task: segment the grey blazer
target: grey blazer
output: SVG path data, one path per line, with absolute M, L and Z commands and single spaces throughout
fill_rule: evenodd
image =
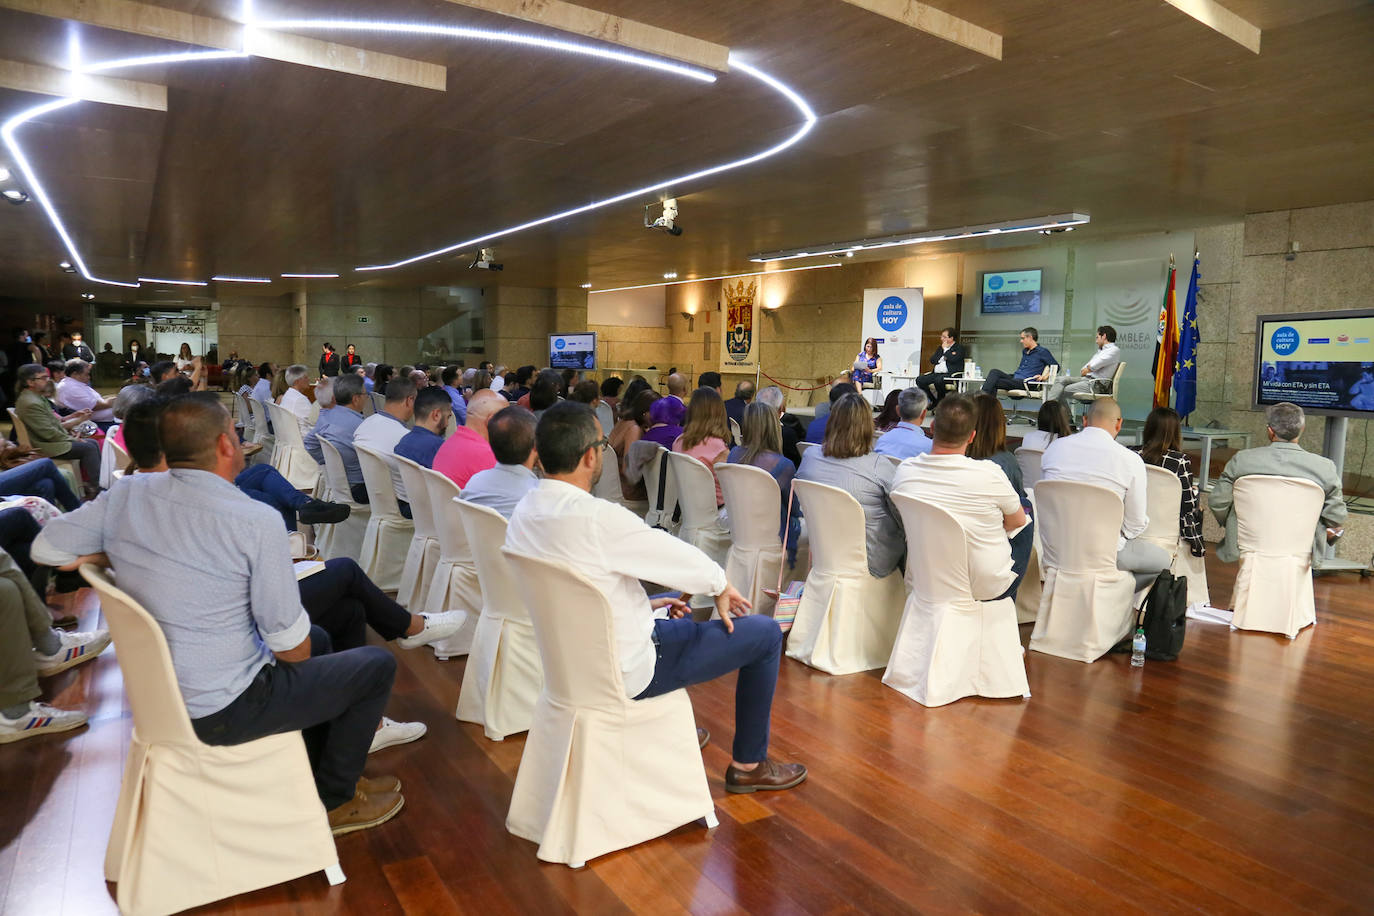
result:
M 1224 538 L 1217 551 L 1218 558 L 1227 562 L 1237 562 L 1239 557 L 1236 522 L 1233 506 L 1233 487 L 1236 479 L 1248 475 L 1273 475 L 1308 479 L 1321 486 L 1326 496 L 1318 527 L 1314 533 L 1313 562 L 1319 560 L 1325 551 L 1326 543 L 1324 527 L 1339 525 L 1345 521 L 1347 513 L 1342 494 L 1342 484 L 1331 459 L 1307 451 L 1295 442 L 1276 441 L 1265 447 L 1246 449 L 1233 456 L 1208 496 L 1208 506 L 1216 519 L 1225 529 Z

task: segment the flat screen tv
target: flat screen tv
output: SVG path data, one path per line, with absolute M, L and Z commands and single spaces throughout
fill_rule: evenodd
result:
M 1042 270 L 1037 269 L 1010 271 L 985 272 L 980 275 L 980 313 L 986 315 L 1009 314 L 1038 314 L 1041 310 L 1041 292 Z
M 1253 403 L 1257 408 L 1287 401 L 1301 406 L 1306 412 L 1320 415 L 1363 418 L 1374 418 L 1374 329 L 1374 308 L 1257 316 Z
M 596 342 L 597 336 L 595 332 L 588 333 L 549 335 L 550 367 L 556 369 L 592 370 L 596 368 Z

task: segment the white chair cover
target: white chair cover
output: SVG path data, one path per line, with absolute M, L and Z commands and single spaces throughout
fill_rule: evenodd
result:
M 165 639 L 157 622 L 95 566 L 84 565 L 80 571 L 98 594 L 115 643 L 134 726 L 104 864 L 105 880 L 117 882 L 116 897 L 120 913 L 153 916 L 173 913 L 293 879 L 326 868 L 343 880 L 326 814 L 318 796 L 300 732 L 278 734 L 239 745 L 219 747 L 202 744 L 195 734 L 179 691 Z
M 868 572 L 863 511 L 856 500 L 844 490 L 810 481 L 795 480 L 793 486 L 809 524 L 812 565 L 787 643 L 786 655 L 830 674 L 842 675 L 882 667 L 888 663 L 901 619 L 905 596 L 903 580 L 897 571 L 877 580 Z
M 1043 454 L 1043 449 L 1035 449 L 1022 446 L 1017 448 L 1014 453 L 1022 475 L 1023 487 L 1028 490 L 1034 487 L 1041 478 L 1041 461 Z
M 121 462 L 115 443 L 115 435 L 119 428 L 118 424 L 107 429 L 102 445 L 99 484 L 102 489 L 108 489 L 116 478 L 114 471 L 122 471 L 127 463 L 127 454 Z
M 366 415 L 378 412 L 384 412 L 386 401 L 385 396 L 374 391 L 369 393 L 368 402 L 369 400 L 372 410 L 367 410 L 367 404 L 364 405 Z
M 297 490 L 314 490 L 322 469 L 305 448 L 298 418 L 289 411 L 276 404 L 266 405 L 275 430 L 272 464 Z
M 1180 527 L 1179 516 L 1182 493 L 1181 482 L 1175 473 L 1160 467 L 1147 465 L 1147 528 L 1138 538 L 1155 544 L 1167 552 L 1172 560 L 1176 556 L 1180 539 Z
M 621 486 L 619 472 L 619 461 L 617 453 L 608 445 L 603 447 L 603 472 L 593 488 L 591 495 L 621 505 L 625 505 Z
M 397 591 L 409 548 L 414 538 L 414 523 L 401 515 L 387 455 L 362 446 L 355 446 L 370 502 L 369 518 L 361 547 L 359 563 L 366 575 L 383 591 Z
M 459 610 L 467 613 L 469 619 L 455 635 L 430 645 L 440 660 L 468 654 L 473 641 L 482 603 L 482 596 L 477 570 L 462 521 L 454 502 L 460 495 L 460 488 L 443 474 L 429 469 L 422 468 L 441 552 L 422 611 L 433 612 Z
M 393 456 L 408 494 L 416 494 L 410 504 L 413 518 L 414 536 L 408 548 L 398 588 L 397 601 L 413 613 L 422 611 L 439 559 L 440 551 L 435 520 L 425 477 L 421 466 L 401 456 Z
M 681 453 L 669 453 L 669 464 L 672 476 L 676 481 L 678 501 L 681 510 L 681 524 L 676 536 L 707 554 L 710 559 L 721 566 L 725 565 L 730 546 L 730 532 L 721 522 L 715 498 L 715 481 L 710 468 L 694 457 Z M 714 600 L 708 595 L 694 595 L 690 602 L 693 607 L 714 607 Z
M 628 700 L 619 668 L 611 610 L 604 597 L 574 569 L 563 564 L 503 551 L 515 573 L 517 586 L 531 615 L 544 673 L 544 685 L 536 704 L 512 794 L 506 829 L 539 844 L 538 859 L 581 867 L 588 859 L 651 839 L 702 817 L 710 828 L 717 824 L 698 744 L 691 702 L 684 689 L 646 700 Z
M 254 416 L 248 404 L 247 396 L 235 391 L 234 396 L 236 425 L 242 426 L 244 441 L 250 442 L 254 441 L 253 436 Z
M 1301 629 L 1316 622 L 1311 569 L 1312 535 L 1319 521 L 1325 497 L 1322 488 L 1310 480 L 1268 475 L 1247 475 L 1235 481 L 1234 493 L 1240 561 L 1233 594 L 1233 628 L 1281 633 L 1293 639 Z
M 678 504 L 678 495 L 675 475 L 670 464 L 668 468 L 668 478 L 664 486 L 663 507 L 661 513 L 657 505 L 660 475 L 663 468 L 662 456 L 669 451 L 660 445 L 654 456 L 643 463 L 643 470 L 649 507 L 644 517 L 646 524 L 663 528 L 671 533 L 677 534 L 679 524 L 673 520 Z M 644 442 L 645 448 L 654 443 Z M 638 447 L 638 442 L 631 448 Z
M 1042 561 L 1046 574 L 1038 616 L 1029 647 L 1035 651 L 1090 663 L 1101 657 L 1130 632 L 1133 619 L 1134 576 L 1116 568 L 1117 543 L 1124 513 L 1122 498 L 1109 489 L 1075 481 L 1043 480 L 1035 488 Z
M 778 583 L 780 569 L 785 561 L 783 546 L 779 531 L 782 498 L 777 481 L 765 470 L 745 464 L 723 464 L 716 467 L 727 511 L 731 542 L 725 565 L 727 580 L 752 603 L 753 613 L 771 615 L 776 601 L 764 593 L 766 589 L 774 589 Z
M 799 456 L 800 458 L 804 459 L 807 450 L 820 444 L 821 443 L 815 443 L 803 441 L 799 441 L 797 445 Z
M 262 446 L 263 460 L 269 460 L 275 445 L 275 433 L 269 431 L 268 415 L 262 402 L 250 395 L 247 399 L 254 421 L 251 441 Z
M 910 589 L 900 626 L 882 682 L 926 706 L 941 706 L 967 696 L 1003 697 L 1030 696 L 1014 604 L 1011 599 L 975 601 L 971 591 L 968 537 L 958 520 L 943 509 L 903 494 L 892 494 L 907 533 L 908 555 L 920 560 L 908 564 L 907 579 Z
M 341 523 L 320 527 L 315 544 L 325 560 L 346 557 L 360 562 L 363 542 L 370 518 L 370 506 L 358 503 L 353 500 L 344 465 L 336 447 L 323 437 L 317 437 L 325 460 L 326 489 L 328 501 L 345 504 L 351 508 L 349 517 Z
M 1040 529 L 1037 521 L 1033 530 L 1031 551 L 1028 558 L 1027 569 L 1018 588 L 1017 595 L 1015 600 L 1018 624 L 1033 623 L 1037 618 L 1043 590 L 1044 572 L 1043 565 L 1040 561 Z M 1031 506 L 1031 520 L 1038 520 L 1038 511 L 1035 506 L 1034 487 L 1026 486 L 1025 491 Z
M 481 724 L 487 738 L 498 741 L 507 736 L 529 730 L 535 703 L 544 681 L 533 627 L 509 563 L 501 552 L 506 537 L 507 521 L 497 511 L 459 499 L 454 502 L 473 552 L 481 583 L 482 605 L 463 676 L 456 712 L 458 720 Z
M 743 444 L 742 432 L 739 423 L 732 418 L 727 418 L 733 439 L 734 444 Z

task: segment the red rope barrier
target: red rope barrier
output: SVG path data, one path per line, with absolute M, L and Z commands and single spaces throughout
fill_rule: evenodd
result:
M 760 373 L 763 377 L 768 379 L 779 387 L 791 390 L 807 392 L 829 387 L 835 383 L 833 379 L 820 385 L 807 388 L 804 388 L 788 385 L 774 378 L 760 369 Z

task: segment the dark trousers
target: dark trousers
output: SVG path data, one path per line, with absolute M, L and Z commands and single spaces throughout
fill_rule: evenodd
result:
M 352 483 L 350 486 L 350 492 L 354 502 L 362 505 L 366 505 L 370 504 L 369 496 L 366 488 L 365 483 Z
M 288 531 L 297 531 L 297 511 L 309 502 L 310 496 L 292 486 L 282 474 L 269 464 L 256 464 L 248 467 L 235 478 L 235 486 L 254 499 L 264 503 L 279 511 Z
M 343 651 L 366 645 L 366 627 L 371 626 L 386 642 L 404 636 L 411 623 L 411 614 L 382 592 L 351 558 L 336 558 L 326 562 L 325 569 L 299 581 L 300 600 L 313 625 L 325 630 L 336 650 Z
M 36 567 L 30 557 L 30 548 L 41 529 L 39 525 L 28 511 L 22 508 L 0 509 L 0 548 L 9 554 L 26 576 L 32 576 Z
M 945 385 L 947 374 L 943 373 L 930 372 L 918 376 L 914 381 L 915 386 L 926 394 L 932 406 L 945 396 L 947 392 Z
M 27 495 L 39 497 L 68 511 L 80 508 L 80 501 L 51 459 L 41 458 L 0 473 L 0 495 L 11 496 Z
M 689 685 L 706 682 L 738 670 L 736 689 L 736 725 L 732 751 L 733 759 L 741 763 L 761 762 L 767 755 L 772 700 L 777 681 L 783 635 L 773 618 L 757 615 L 733 618 L 734 632 L 729 634 L 720 620 L 696 622 L 689 618 L 655 620 L 656 665 L 652 681 L 636 699 L 658 696 Z
M 1024 380 L 1015 378 L 1012 374 L 999 369 L 992 369 L 988 373 L 982 386 L 981 391 L 985 393 L 993 393 L 998 390 L 1025 390 L 1027 386 Z
M 398 509 L 401 515 L 406 519 L 413 519 L 412 509 L 407 501 L 398 499 Z
M 224 709 L 191 722 L 199 740 L 212 745 L 236 745 L 274 734 L 302 730 L 320 798 L 329 811 L 352 799 L 381 715 L 389 698 L 397 664 L 387 649 L 369 646 L 331 654 L 328 636 L 319 627 L 311 627 L 312 658 L 301 662 L 264 665 L 248 688 Z
M 79 461 L 82 474 L 87 485 L 93 488 L 98 486 L 100 476 L 101 448 L 93 439 L 76 439 L 71 442 L 70 450 L 58 457 Z

